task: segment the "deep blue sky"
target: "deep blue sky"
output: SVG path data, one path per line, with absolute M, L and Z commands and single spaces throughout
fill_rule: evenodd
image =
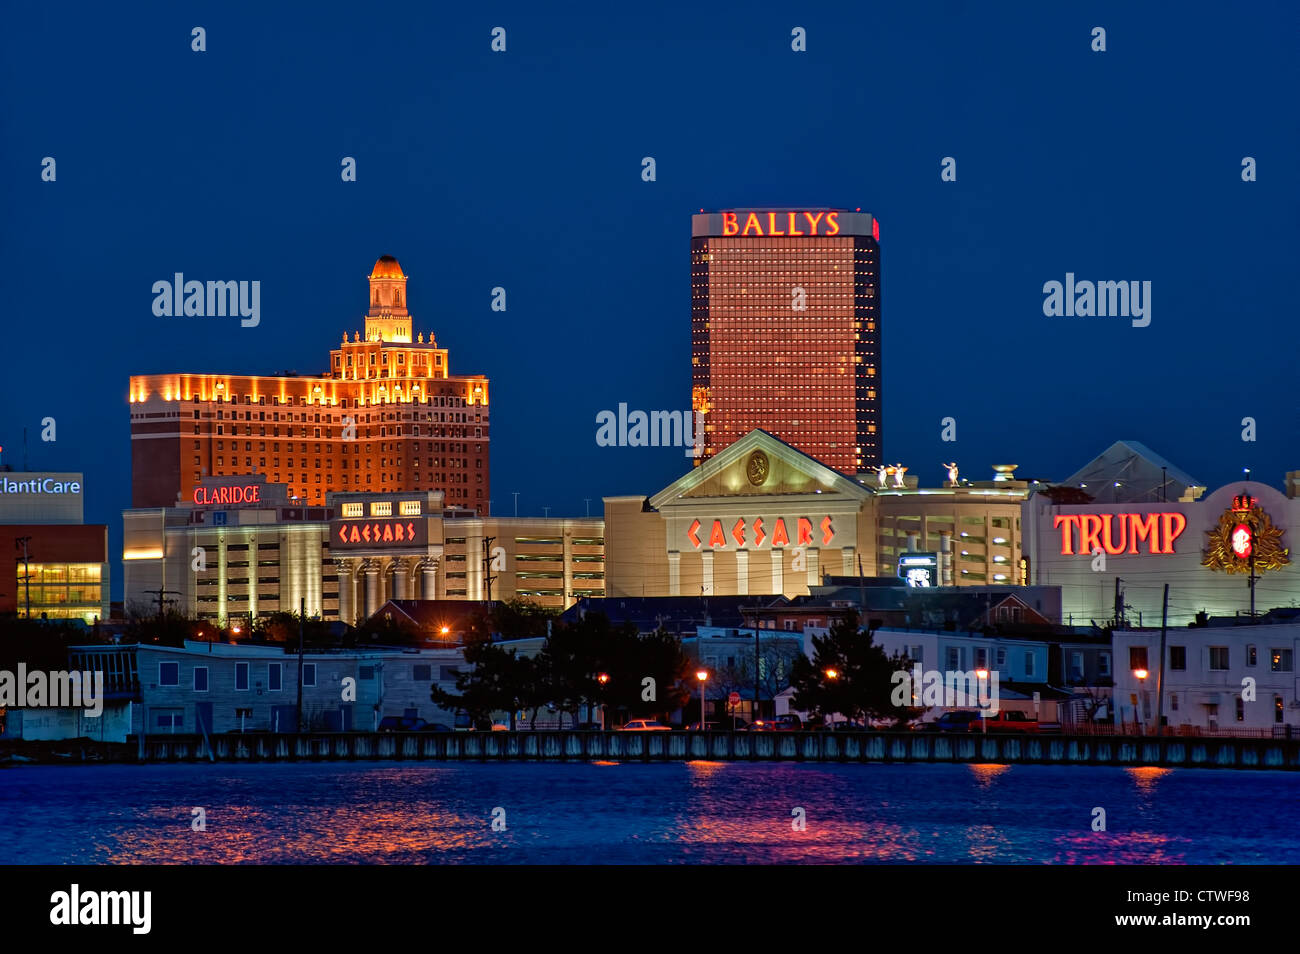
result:
M 1296 340 L 1296 8 L 1290 4 L 817 4 L 731 4 L 595 5 L 590 12 L 539 12 L 531 5 L 327 4 L 84 5 L 6 3 L 0 33 L 0 293 L 6 309 L 0 427 L 5 462 L 21 467 L 21 428 L 28 427 L 30 468 L 86 472 L 88 521 L 109 524 L 114 562 L 120 554 L 120 510 L 129 504 L 128 374 L 153 371 L 318 372 L 343 331 L 362 328 L 368 270 L 378 254 L 395 254 L 407 272 L 415 328 L 434 331 L 457 372 L 485 372 L 493 380 L 492 493 L 496 512 L 534 514 L 583 515 L 585 497 L 657 491 L 688 468 L 679 449 L 597 448 L 594 416 L 601 409 L 689 407 L 689 215 L 702 207 L 859 206 L 882 222 L 884 452 L 935 482 L 953 455 L 968 477 L 988 477 L 991 463 L 1017 462 L 1030 477 L 1063 478 L 1119 437 L 1139 439 L 1215 488 L 1249 467 L 1274 486 L 1300 464 Z M 1153 282 L 1153 323 L 1141 330 L 1120 319 L 1046 319 L 1041 286 L 1070 270 L 1080 278 Z M 189 278 L 262 281 L 262 323 L 153 317 L 151 284 L 179 270 Z M 939 420 L 957 417 L 959 443 L 941 444 Z M 340 182 L 341 157 L 357 157 L 358 182 Z M 39 442 L 41 418 L 57 418 L 58 442 Z M 957 158 L 958 182 L 940 182 L 941 157 Z M 1241 182 L 1241 157 L 1258 159 L 1258 182 Z M 207 28 L 207 53 L 190 51 L 192 26 Z M 490 52 L 492 27 L 507 28 L 507 53 Z M 790 51 L 792 27 L 807 28 L 808 52 Z M 490 290 L 507 288 L 508 312 L 490 311 Z M 1242 443 L 1240 420 L 1257 418 L 1258 442 Z M 1107 29 L 1107 53 L 1090 51 L 1092 27 Z M 42 157 L 57 159 L 57 183 L 40 181 Z M 658 181 L 641 181 L 641 157 L 656 157 Z

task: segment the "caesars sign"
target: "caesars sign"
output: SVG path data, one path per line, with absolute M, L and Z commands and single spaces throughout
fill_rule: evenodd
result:
M 1174 544 L 1186 528 L 1188 519 L 1180 512 L 1142 513 L 1079 514 L 1059 515 L 1054 518 L 1053 527 L 1061 532 L 1061 555 L 1091 555 L 1100 550 L 1111 555 L 1147 553 L 1152 554 L 1175 554 Z
M 742 549 L 748 546 L 760 547 L 767 541 L 772 548 L 790 546 L 792 541 L 784 518 L 778 518 L 771 525 L 765 525 L 763 518 L 756 518 L 749 524 L 743 517 L 736 520 L 729 528 L 725 528 L 721 520 L 713 519 L 706 544 L 700 535 L 704 525 L 697 519 L 693 520 L 685 535 L 696 550 L 706 545 L 711 548 L 726 548 L 732 540 L 737 548 Z M 808 546 L 814 543 L 814 525 L 810 518 L 800 517 L 793 521 L 795 531 L 794 546 Z M 835 535 L 831 517 L 826 515 L 819 521 L 821 544 L 825 546 L 831 543 Z
M 392 518 L 385 519 L 351 520 L 334 521 L 331 526 L 331 549 L 378 549 L 408 547 L 422 547 L 427 545 L 427 523 L 426 519 Z

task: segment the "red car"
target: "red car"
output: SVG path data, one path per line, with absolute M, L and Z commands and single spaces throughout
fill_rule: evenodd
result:
M 1019 710 L 1000 710 L 996 715 L 988 716 L 981 715 L 968 723 L 969 731 L 974 733 L 987 732 L 1015 732 L 1036 733 L 1059 732 L 1061 727 L 1056 724 L 1041 723 Z

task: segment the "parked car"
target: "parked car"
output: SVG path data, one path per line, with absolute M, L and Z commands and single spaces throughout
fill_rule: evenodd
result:
M 931 722 L 913 723 L 913 729 L 917 731 L 932 732 L 968 732 L 972 723 L 978 725 L 979 712 L 974 710 L 953 710 L 942 713 L 938 718 Z
M 747 727 L 747 731 L 799 731 L 803 729 L 802 718 L 792 713 L 779 716 L 773 718 L 756 720 Z
M 1058 723 L 1041 723 L 1020 710 L 1007 710 L 1003 709 L 993 715 L 975 719 L 969 725 L 969 732 L 1008 732 L 1049 733 L 1062 731 Z
M 378 731 L 383 732 L 406 731 L 421 731 L 427 723 L 422 718 L 403 716 L 386 716 L 381 719 L 378 726 Z
M 427 723 L 416 731 L 425 732 L 453 732 L 452 728 L 444 723 Z
M 651 719 L 633 719 L 621 727 L 619 731 L 671 731 L 671 727 Z
M 705 722 L 705 731 L 733 731 L 733 725 L 732 720 L 728 719 L 723 721 L 719 721 L 709 720 Z M 735 718 L 734 729 L 738 731 L 747 729 L 749 724 L 745 719 Z M 698 720 L 684 727 L 689 731 L 700 731 L 700 725 Z

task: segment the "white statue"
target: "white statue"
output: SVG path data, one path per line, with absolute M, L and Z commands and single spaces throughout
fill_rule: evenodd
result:
M 956 462 L 941 464 L 947 469 L 949 485 L 953 486 L 957 486 L 959 473 Z
M 887 485 L 887 476 L 890 469 L 882 465 L 877 468 L 878 474 L 878 484 L 880 488 L 885 488 Z
M 904 479 L 904 475 L 908 468 L 904 467 L 901 463 L 896 463 L 892 468 L 894 475 L 896 488 L 901 488 L 905 487 Z

